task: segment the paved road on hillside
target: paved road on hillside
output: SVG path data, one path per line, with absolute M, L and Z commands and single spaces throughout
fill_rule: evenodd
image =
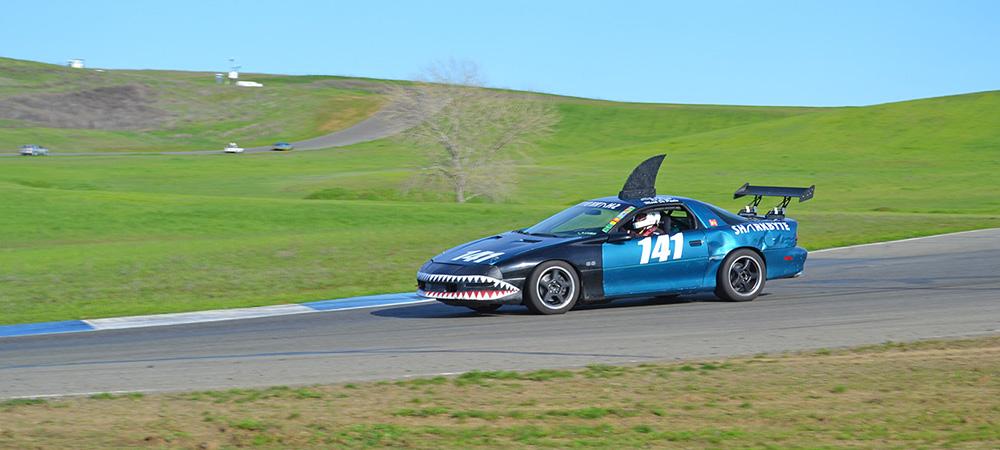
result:
M 406 130 L 418 124 L 413 118 L 401 113 L 398 103 L 392 103 L 374 115 L 355 125 L 346 129 L 326 135 L 314 138 L 292 142 L 296 150 L 313 150 L 345 146 L 380 139 L 391 136 Z M 106 156 L 145 154 L 148 152 L 113 152 L 61 153 L 55 148 L 50 156 Z M 170 152 L 166 154 L 175 155 L 223 154 L 222 149 L 226 143 L 220 141 L 219 150 Z M 257 153 L 273 151 L 271 146 L 246 148 L 244 153 Z M 21 156 L 17 153 L 4 153 L 0 156 Z M 442 107 L 445 102 L 437 101 Z M 436 101 L 430 98 L 424 101 Z
M 727 303 L 703 295 L 664 303 L 654 300 L 622 301 L 579 309 L 562 316 L 533 316 L 523 307 L 505 307 L 488 316 L 435 303 L 184 325 L 0 338 L 0 398 L 115 392 L 204 390 L 424 377 L 475 370 L 524 370 L 583 367 L 590 363 L 611 364 L 717 358 L 790 350 L 827 348 L 1000 333 L 1000 266 L 1000 228 L 913 240 L 811 253 L 803 278 L 768 282 L 763 296 L 750 303 Z

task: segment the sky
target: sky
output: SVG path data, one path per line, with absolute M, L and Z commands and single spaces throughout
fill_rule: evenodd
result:
M 26 1 L 6 0 L 0 11 L 0 56 L 63 65 L 70 59 L 83 59 L 87 68 L 228 72 L 232 61 L 241 68 L 241 79 L 252 80 L 251 74 L 330 75 L 386 79 L 413 79 L 432 62 L 456 59 L 474 62 L 492 87 L 625 102 L 778 106 L 863 106 L 1000 89 L 1000 0 L 463 0 L 304 0 L 158 1 L 80 0 Z

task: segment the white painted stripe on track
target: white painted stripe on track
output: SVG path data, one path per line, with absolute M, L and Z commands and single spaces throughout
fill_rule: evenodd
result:
M 320 301 L 295 304 L 178 313 L 69 321 L 18 325 L 0 326 L 0 338 L 4 337 L 120 329 L 187 324 L 258 318 L 286 315 L 395 306 L 413 305 L 425 303 L 435 303 L 436 300 L 422 298 L 413 293 L 400 293 Z
M 81 321 L 97 330 L 103 330 L 172 325 L 234 320 L 331 311 L 335 311 L 436 302 L 436 300 L 422 299 L 411 293 L 404 294 L 390 294 L 312 302 L 301 304 L 295 304 L 190 312 L 116 318 L 93 319 Z
M 318 310 L 295 304 L 260 307 L 178 313 L 126 317 L 83 320 L 97 330 L 120 329 L 142 327 L 185 324 L 266 317 L 317 312 Z
M 989 228 L 985 229 L 981 229 L 964 231 L 937 235 L 923 236 L 898 240 L 878 242 L 841 247 L 822 249 L 809 251 L 809 253 L 821 253 L 825 252 L 867 247 L 878 246 L 915 241 L 934 239 L 937 238 L 951 236 L 990 231 L 995 231 L 997 228 Z
M 432 303 L 437 301 L 421 297 L 411 291 L 410 293 L 385 294 L 369 296 L 301 303 L 300 305 L 320 311 L 335 311 L 385 306 L 394 306 L 423 303 Z

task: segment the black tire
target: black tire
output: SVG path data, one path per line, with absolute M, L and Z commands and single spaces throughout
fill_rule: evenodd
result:
M 763 290 L 766 279 L 766 268 L 760 256 L 756 253 L 747 249 L 739 249 L 726 256 L 719 268 L 717 276 L 717 286 L 714 292 L 720 299 L 739 302 L 754 300 Z
M 537 266 L 526 282 L 524 304 L 534 313 L 547 315 L 562 314 L 573 308 L 578 300 L 580 291 L 580 282 L 576 271 L 567 263 L 560 261 L 549 261 Z
M 485 314 L 492 313 L 498 309 L 503 305 L 499 304 L 485 304 L 481 305 L 469 306 L 467 307 L 478 313 Z

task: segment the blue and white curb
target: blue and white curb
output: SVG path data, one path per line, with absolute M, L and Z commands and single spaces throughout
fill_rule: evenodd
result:
M 0 338 L 4 337 L 73 332 L 120 329 L 198 323 L 256 318 L 309 313 L 425 303 L 436 301 L 409 294 L 391 294 L 321 301 L 298 304 L 179 313 L 113 318 L 52 322 L 44 323 L 0 326 Z

